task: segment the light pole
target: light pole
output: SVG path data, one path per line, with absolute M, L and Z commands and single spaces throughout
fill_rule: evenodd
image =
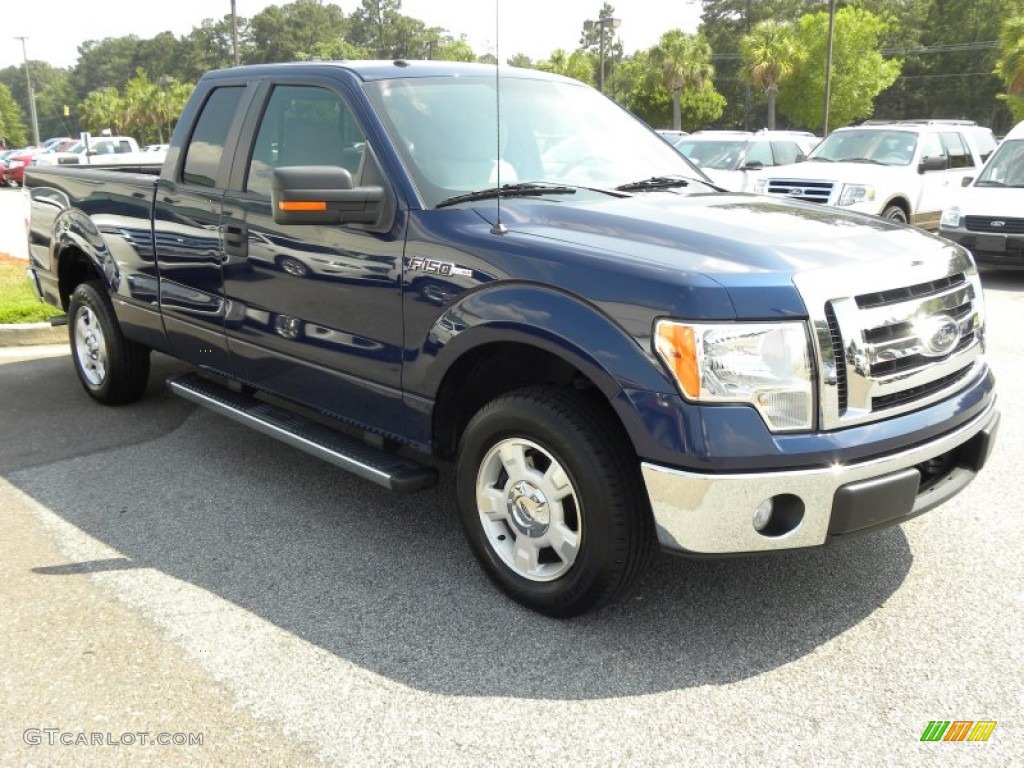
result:
M 236 0 L 231 0 L 231 13 L 232 35 L 233 63 L 235 67 L 239 66 L 237 27 Z
M 826 61 L 823 125 L 823 138 L 829 135 L 828 129 L 832 63 L 834 32 L 835 6 L 835 0 L 829 0 L 829 20 Z
M 40 146 L 40 137 L 37 116 L 34 92 L 31 80 L 26 45 L 27 36 L 15 36 L 15 39 L 21 40 L 23 51 L 23 55 L 28 94 L 31 124 L 32 124 L 34 146 Z
M 621 20 L 616 18 L 604 17 L 596 21 L 590 20 L 584 21 L 584 28 L 585 32 L 590 32 L 597 28 L 599 29 L 599 90 L 603 93 L 604 89 L 605 71 L 605 29 L 609 27 L 613 29 L 618 29 L 621 25 Z

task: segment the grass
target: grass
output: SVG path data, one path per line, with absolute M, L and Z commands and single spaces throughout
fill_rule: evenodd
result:
M 58 309 L 39 301 L 25 272 L 29 262 L 0 253 L 0 324 L 28 323 L 45 321 L 50 317 L 60 313 Z

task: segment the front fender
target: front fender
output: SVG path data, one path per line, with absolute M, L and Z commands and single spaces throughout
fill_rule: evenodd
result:
M 406 362 L 404 389 L 430 399 L 435 397 L 448 371 L 464 355 L 485 345 L 504 343 L 520 343 L 547 351 L 566 361 L 588 378 L 611 400 L 621 389 L 635 389 L 674 394 L 676 388 L 650 352 L 650 339 L 632 337 L 610 317 L 592 304 L 553 288 L 526 283 L 506 284 L 472 292 L 448 308 L 436 321 L 417 350 L 411 350 Z

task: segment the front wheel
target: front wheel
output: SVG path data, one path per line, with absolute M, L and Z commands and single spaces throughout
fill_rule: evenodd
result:
M 579 392 L 537 386 L 502 396 L 481 409 L 468 424 L 458 452 L 456 478 L 460 518 L 473 550 L 493 581 L 519 603 L 552 617 L 571 617 L 616 598 L 634 582 L 648 558 L 652 536 L 652 520 L 642 488 L 638 462 L 621 430 L 598 404 Z
M 882 212 L 882 218 L 896 223 L 907 224 L 908 220 L 906 212 L 899 205 L 890 205 Z
M 79 285 L 72 295 L 69 307 L 69 339 L 76 370 L 86 392 L 97 401 L 111 405 L 131 402 L 139 398 L 145 390 L 149 378 L 150 357 L 148 348 L 124 338 L 105 288 L 99 281 L 91 281 Z

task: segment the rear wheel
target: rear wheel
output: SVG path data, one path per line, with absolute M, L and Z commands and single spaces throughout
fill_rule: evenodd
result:
M 146 347 L 125 339 L 122 334 L 112 306 L 103 284 L 96 281 L 79 284 L 72 295 L 69 308 L 69 339 L 77 373 L 87 393 L 96 400 L 105 404 L 124 404 L 138 399 L 145 390 L 149 378 L 150 350 Z
M 622 433 L 598 404 L 578 392 L 537 386 L 502 396 L 481 409 L 468 424 L 459 448 L 456 477 L 460 517 L 473 550 L 490 577 L 515 600 L 548 616 L 571 617 L 612 600 L 626 590 L 641 572 L 651 549 L 652 523 L 635 456 Z

